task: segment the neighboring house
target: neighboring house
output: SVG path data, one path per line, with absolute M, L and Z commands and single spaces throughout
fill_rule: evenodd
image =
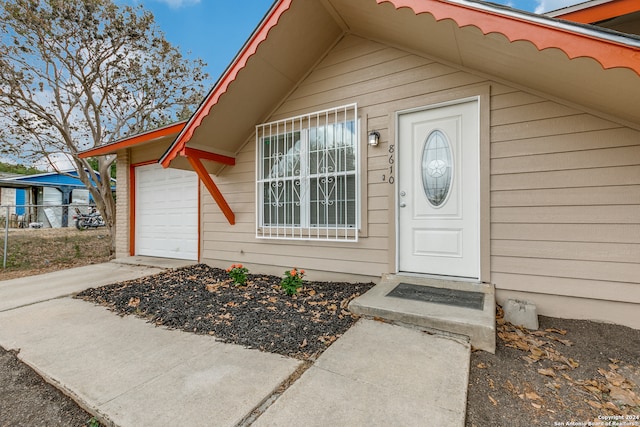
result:
M 147 253 L 168 234 L 198 243 L 193 258 L 221 268 L 240 261 L 255 271 L 279 274 L 292 265 L 305 268 L 313 278 L 372 278 L 388 272 L 439 276 L 494 284 L 499 304 L 511 297 L 536 302 L 539 314 L 608 321 L 640 328 L 640 115 L 640 38 L 479 2 L 460 0 L 279 0 L 275 4 L 190 120 L 87 152 L 83 155 L 118 153 L 117 257 Z M 162 206 L 164 196 L 172 212 L 183 210 L 184 229 L 167 215 L 150 215 L 145 204 Z M 151 236 L 143 233 L 157 219 Z M 203 185 L 194 190 L 196 173 Z
M 8 178 L 16 177 L 22 175 L 11 173 L 0 173 L 0 206 L 8 207 L 0 210 L 0 217 L 2 218 L 7 217 L 7 211 L 9 215 L 16 215 L 17 194 L 19 189 L 12 186 L 3 186 L 2 181 Z M 19 192 L 23 195 L 25 193 Z
M 53 228 L 69 226 L 69 210 L 60 206 L 73 204 L 82 205 L 88 205 L 91 201 L 89 191 L 77 176 L 77 171 L 64 171 L 62 172 L 52 172 L 30 175 L 16 175 L 0 179 L 0 187 L 2 187 L 2 194 L 10 192 L 14 197 L 2 198 L 2 206 L 12 206 L 10 214 L 14 214 L 20 218 L 20 225 L 27 225 L 32 222 L 41 222 L 44 226 Z
M 640 3 L 636 0 L 592 0 L 546 13 L 547 16 L 584 24 L 591 24 L 612 30 L 635 35 L 640 35 Z

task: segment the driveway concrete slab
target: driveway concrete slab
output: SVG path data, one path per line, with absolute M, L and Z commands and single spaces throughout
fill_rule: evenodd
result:
M 214 338 L 160 328 L 133 317 L 120 317 L 102 307 L 65 297 L 0 313 L 0 346 L 9 349 L 20 349 L 19 357 L 49 380 L 73 396 L 86 407 L 119 426 L 138 426 L 142 425 L 167 426 L 184 425 L 231 426 L 236 424 L 273 391 L 298 367 L 300 361 L 218 342 Z
M 138 255 L 136 256 L 132 256 L 113 259 L 111 262 L 113 263 L 133 265 L 152 267 L 162 268 L 164 269 L 184 267 L 197 264 L 197 261 L 177 259 L 145 256 Z
M 465 421 L 466 399 L 470 358 L 470 345 L 464 341 L 438 335 L 432 335 L 416 330 L 370 320 L 361 320 L 328 349 L 267 411 L 258 418 L 254 426 L 325 426 L 330 425 L 353 426 L 387 426 L 391 425 L 414 426 L 434 425 L 463 426 Z
M 124 280 L 129 280 L 161 272 L 163 269 L 132 265 L 126 265 L 115 263 L 102 263 L 52 272 L 40 275 L 0 281 L 0 312 L 27 305 L 73 294 L 84 290 L 90 287 L 96 287 Z

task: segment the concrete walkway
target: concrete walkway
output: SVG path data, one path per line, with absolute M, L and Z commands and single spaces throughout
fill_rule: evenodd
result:
M 239 426 L 256 408 L 262 407 L 253 426 L 318 426 L 425 425 L 464 426 L 470 350 L 467 342 L 370 320 L 361 320 L 333 345 L 283 393 L 273 393 L 303 365 L 297 360 L 217 342 L 214 338 L 159 328 L 131 316 L 120 317 L 104 308 L 67 296 L 85 288 L 160 272 L 163 260 L 149 259 L 126 264 L 108 263 L 26 278 L 0 282 L 0 347 L 20 350 L 19 357 L 55 385 L 70 395 L 84 407 L 110 424 L 121 426 Z
M 48 300 L 72 295 L 90 287 L 96 287 L 124 280 L 128 280 L 159 273 L 162 269 L 139 266 L 133 266 L 116 263 L 104 263 L 62 270 L 37 276 L 0 281 L 0 312 Z
M 466 411 L 466 398 L 469 372 L 470 346 L 465 342 L 377 321 L 361 319 L 319 357 L 316 363 L 275 402 L 257 421 L 253 426 L 385 426 L 464 426 Z

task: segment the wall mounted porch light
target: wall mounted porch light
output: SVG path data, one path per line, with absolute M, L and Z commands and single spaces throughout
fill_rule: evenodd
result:
M 380 134 L 380 133 L 374 130 L 373 130 L 369 132 L 368 137 L 368 145 L 371 146 L 376 146 L 379 144 Z

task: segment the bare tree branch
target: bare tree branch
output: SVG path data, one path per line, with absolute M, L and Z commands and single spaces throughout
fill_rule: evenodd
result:
M 195 107 L 203 96 L 207 75 L 202 71 L 204 64 L 199 60 L 185 60 L 177 49 L 167 42 L 156 26 L 152 14 L 141 7 L 117 6 L 110 0 L 4 0 L 0 5 L 0 115 L 3 119 L 1 135 L 7 147 L 2 152 L 20 152 L 24 161 L 28 157 L 44 157 L 54 166 L 52 155 L 60 152 L 69 154 L 73 159 L 79 178 L 88 188 L 114 239 L 115 205 L 111 190 L 110 172 L 115 156 L 99 158 L 95 168 L 87 160 L 77 157 L 81 151 L 101 145 L 184 118 L 185 108 Z

